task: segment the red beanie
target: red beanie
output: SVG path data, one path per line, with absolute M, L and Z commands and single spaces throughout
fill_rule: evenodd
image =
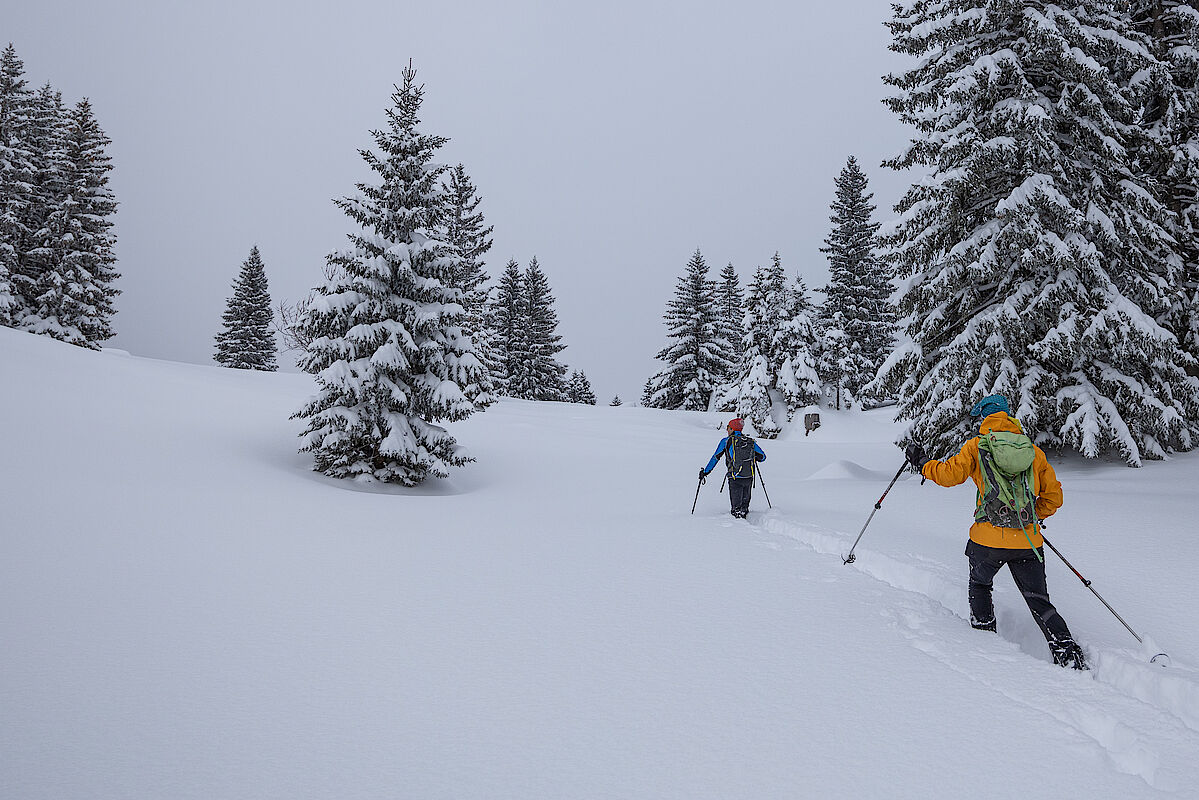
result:
M 735 418 L 729 422 L 726 427 L 734 431 L 743 431 L 743 420 L 740 418 Z

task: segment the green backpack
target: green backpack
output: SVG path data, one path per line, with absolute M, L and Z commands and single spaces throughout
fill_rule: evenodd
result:
M 976 521 L 985 521 L 999 527 L 1021 529 L 1036 524 L 1033 466 L 1036 450 L 1030 438 L 1022 433 L 1004 432 L 989 432 L 978 437 L 980 466 L 983 480 L 983 489 L 979 492 L 975 517 Z

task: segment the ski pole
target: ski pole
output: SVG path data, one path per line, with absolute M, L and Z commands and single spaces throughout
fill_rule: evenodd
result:
M 1080 580 L 1104 605 L 1136 639 L 1143 646 L 1144 641 L 1100 594 L 1093 587 L 1091 581 L 1085 578 L 1062 554 L 1042 533 L 1042 537 L 1044 542 Z M 1168 662 L 1169 656 L 1164 653 L 1158 653 L 1150 659 L 1150 663 L 1158 663 L 1157 659 L 1162 656 Z
M 766 487 L 764 479 L 759 467 L 755 467 L 755 471 L 758 477 L 761 482 L 763 492 L 767 500 L 768 504 L 768 508 L 772 508 L 769 497 Z
M 854 550 L 864 534 L 873 517 L 881 505 L 885 498 L 900 476 L 908 466 L 906 459 L 903 464 L 892 479 L 884 492 L 874 506 L 872 511 L 847 556 L 843 558 L 843 564 L 849 564 L 855 562 Z
M 693 506 L 691 512 L 692 516 L 694 513 L 700 489 L 705 482 L 705 477 L 701 473 L 697 487 L 695 498 L 693 502 Z
M 722 482 L 720 488 L 719 493 L 723 494 L 723 490 L 728 476 L 727 471 L 722 479 Z

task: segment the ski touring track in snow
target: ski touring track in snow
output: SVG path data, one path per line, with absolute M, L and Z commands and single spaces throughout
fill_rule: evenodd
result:
M 749 528 L 758 545 L 781 551 L 807 550 L 827 559 L 829 571 L 849 569 L 897 590 L 887 595 L 893 604 L 880 611 L 913 648 L 937 661 L 940 665 L 999 694 L 1033 714 L 1052 718 L 1094 748 L 1119 772 L 1139 777 L 1150 787 L 1171 793 L 1199 786 L 1196 756 L 1199 752 L 1199 671 L 1186 665 L 1157 666 L 1148 662 L 1154 647 L 1123 650 L 1098 650 L 1084 645 L 1092 669 L 1082 674 L 1049 663 L 1043 640 L 1015 641 L 1003 638 L 1002 624 L 1014 610 L 996 608 L 1001 627 L 999 636 L 973 630 L 955 606 L 965 601 L 965 575 L 935 561 L 916 557 L 907 563 L 860 545 L 854 563 L 844 565 L 843 558 L 855 538 L 852 533 L 822 529 L 777 510 L 752 511 L 746 521 L 722 520 L 722 526 L 732 532 Z

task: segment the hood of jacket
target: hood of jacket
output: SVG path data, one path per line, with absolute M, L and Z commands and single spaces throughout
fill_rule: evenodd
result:
M 985 434 L 991 432 L 999 432 L 1024 433 L 1021 425 L 1018 420 L 1012 417 L 1006 412 L 996 412 L 984 418 L 980 424 L 979 430 L 980 434 Z

